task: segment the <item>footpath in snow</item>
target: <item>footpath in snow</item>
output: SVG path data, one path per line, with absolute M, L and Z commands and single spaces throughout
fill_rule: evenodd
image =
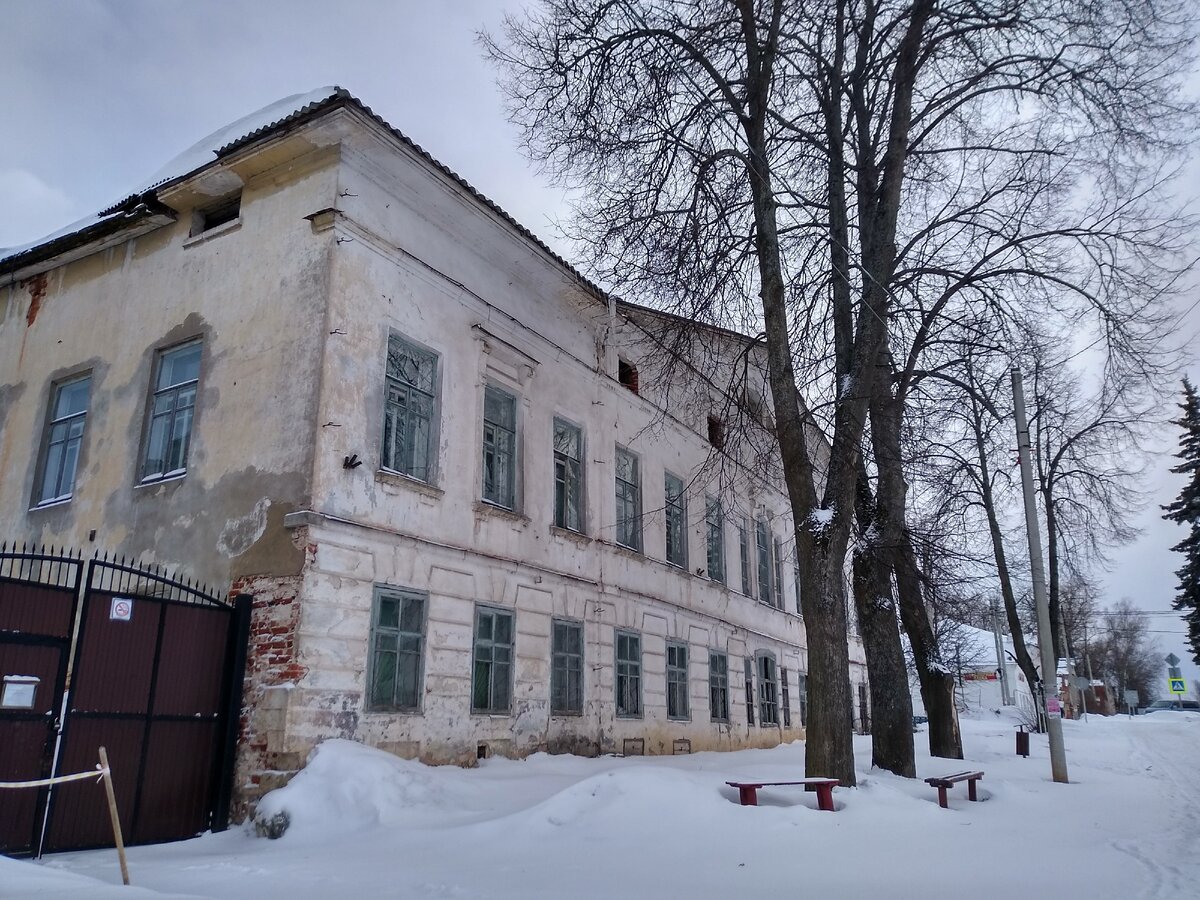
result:
M 114 851 L 59 854 L 36 863 L 0 858 L 0 898 L 81 898 L 203 897 L 210 898 L 486 898 L 739 897 L 762 891 L 828 898 L 1089 898 L 1195 898 L 1200 880 L 1200 715 L 1172 713 L 1064 723 L 1072 785 L 1051 782 L 1045 736 L 1033 735 L 1031 759 L 1014 756 L 1013 720 L 988 714 L 963 721 L 966 761 L 930 760 L 923 733 L 917 735 L 919 780 L 908 780 L 869 770 L 870 738 L 856 738 L 859 787 L 835 790 L 836 813 L 817 811 L 815 795 L 796 788 L 763 789 L 757 807 L 741 807 L 726 780 L 788 780 L 803 775 L 803 742 L 765 750 L 669 757 L 586 759 L 542 754 L 521 762 L 491 758 L 474 770 L 424 766 L 344 741 L 327 742 L 291 785 L 263 799 L 268 811 L 287 809 L 292 824 L 284 838 L 271 842 L 244 828 L 173 844 L 130 849 L 131 888 L 122 888 Z M 964 784 L 950 791 L 950 810 L 939 809 L 936 791 L 919 779 L 963 769 L 983 769 L 979 803 L 968 803 Z

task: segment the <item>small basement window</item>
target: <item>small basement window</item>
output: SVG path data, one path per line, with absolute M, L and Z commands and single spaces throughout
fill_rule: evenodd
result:
M 639 380 L 637 367 L 632 363 L 627 360 L 620 358 L 618 362 L 618 379 L 619 383 L 627 388 L 635 394 L 639 394 Z
M 241 196 L 240 192 L 225 198 L 210 206 L 194 212 L 191 235 L 194 236 L 213 229 L 238 219 L 240 215 L 240 204 Z

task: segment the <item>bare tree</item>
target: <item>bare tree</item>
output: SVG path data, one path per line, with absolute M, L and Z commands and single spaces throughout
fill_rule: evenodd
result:
M 1121 697 L 1126 690 L 1136 690 L 1143 705 L 1147 705 L 1158 696 L 1158 675 L 1161 670 L 1159 646 L 1149 638 L 1145 616 L 1125 598 L 1102 613 L 1100 627 L 1089 639 L 1087 649 L 1094 673 L 1116 688 L 1116 696 Z
M 946 329 L 968 329 L 979 305 L 1013 321 L 1030 314 L 1078 320 L 1083 309 L 1097 314 L 1110 347 L 1136 346 L 1155 325 L 1150 297 L 1162 288 L 1157 254 L 1168 242 L 1146 161 L 1177 143 L 1186 115 L 1172 92 L 1189 20 L 1186 0 L 1103 1 L 1083 5 L 1067 0 L 836 0 L 824 5 L 775 0 L 554 0 L 507 23 L 502 39 L 485 38 L 530 153 L 564 182 L 582 187 L 573 230 L 601 282 L 697 321 L 763 334 L 773 411 L 801 566 L 801 600 L 809 635 L 811 708 L 807 771 L 853 782 L 843 569 L 856 514 L 868 424 L 873 451 L 875 560 L 888 559 L 931 717 L 930 748 L 939 755 L 962 756 L 949 679 L 922 597 L 920 572 L 906 520 L 908 494 L 903 449 L 907 404 L 943 362 L 934 353 Z M 817 472 L 796 387 L 801 373 L 831 439 L 827 472 Z

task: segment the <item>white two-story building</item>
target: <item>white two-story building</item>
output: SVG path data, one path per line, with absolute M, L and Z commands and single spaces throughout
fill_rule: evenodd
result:
M 805 714 L 805 629 L 797 607 L 792 524 L 765 402 L 761 350 L 740 334 L 704 328 L 689 355 L 669 336 L 692 324 L 606 296 L 490 201 L 342 90 L 291 97 L 204 140 L 122 203 L 27 248 L 0 252 L 0 504 L 5 537 L 130 554 L 254 596 L 238 782 L 246 800 L 298 768 L 316 742 L 336 735 L 435 763 L 546 751 L 666 753 L 762 746 L 802 737 Z M 865 681 L 861 647 L 853 645 L 854 682 Z

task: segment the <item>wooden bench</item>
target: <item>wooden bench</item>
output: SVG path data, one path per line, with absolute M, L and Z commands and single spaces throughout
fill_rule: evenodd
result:
M 772 786 L 803 785 L 817 793 L 818 805 L 819 809 L 825 811 L 835 811 L 832 795 L 833 788 L 839 785 L 838 779 L 817 777 L 789 781 L 769 782 L 725 782 L 730 786 L 738 789 L 740 804 L 744 806 L 758 806 L 757 792 L 761 787 Z
M 924 779 L 928 784 L 937 788 L 939 795 L 939 805 L 943 808 L 948 808 L 947 790 L 957 783 L 964 781 L 968 782 L 968 796 L 970 801 L 977 801 L 976 782 L 982 778 L 984 774 L 982 771 L 965 771 L 959 773 L 938 777 L 933 777 Z

